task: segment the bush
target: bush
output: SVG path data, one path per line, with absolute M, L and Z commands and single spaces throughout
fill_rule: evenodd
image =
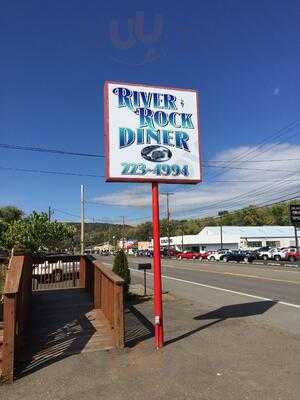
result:
M 119 250 L 121 251 L 118 251 L 114 259 L 113 268 L 113 272 L 115 273 L 123 279 L 125 283 L 124 282 L 124 286 L 125 294 L 127 294 L 128 293 L 129 287 L 131 281 L 130 270 L 129 270 L 127 257 L 123 250 Z
M 3 293 L 4 286 L 5 282 L 6 272 L 6 267 L 5 265 L 0 263 L 0 304 L 2 303 L 3 299 L 2 297 Z M 1 321 L 1 317 L 0 315 L 0 319 Z

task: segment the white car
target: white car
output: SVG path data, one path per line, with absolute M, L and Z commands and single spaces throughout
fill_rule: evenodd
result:
M 286 254 L 287 250 L 285 249 L 279 249 L 273 248 L 267 251 L 263 251 L 258 253 L 260 258 L 266 261 L 267 260 L 273 259 L 276 261 L 284 260 L 286 258 Z
M 219 261 L 221 256 L 226 254 L 230 250 L 226 249 L 222 249 L 224 250 L 218 250 L 211 253 L 207 258 L 209 261 Z

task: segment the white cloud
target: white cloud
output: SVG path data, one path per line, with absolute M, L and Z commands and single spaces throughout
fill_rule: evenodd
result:
M 259 205 L 266 202 L 271 202 L 295 192 L 300 193 L 300 145 L 284 144 L 272 144 L 262 147 L 240 147 L 227 150 L 221 153 L 207 164 L 210 165 L 227 166 L 231 168 L 210 168 L 204 166 L 204 178 L 203 183 L 196 186 L 184 185 L 171 186 L 161 185 L 161 192 L 169 190 L 174 193 L 170 198 L 172 216 L 179 219 L 183 218 L 214 215 L 221 209 L 232 210 L 251 204 Z M 151 185 L 135 185 L 131 184 L 127 189 L 98 197 L 93 200 L 103 204 L 125 207 L 137 207 L 139 214 L 145 211 L 145 215 L 150 215 L 151 197 Z M 161 197 L 161 212 L 165 211 L 165 197 Z M 268 160 L 291 160 L 278 162 Z M 231 161 L 230 165 L 220 161 Z
M 274 97 L 275 96 L 279 96 L 280 94 L 280 88 L 278 87 L 276 87 L 273 92 Z

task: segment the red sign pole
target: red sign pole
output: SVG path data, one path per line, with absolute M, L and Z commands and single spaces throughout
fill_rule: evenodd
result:
M 164 338 L 163 337 L 163 320 L 162 297 L 161 268 L 160 247 L 160 240 L 159 217 L 159 202 L 158 183 L 152 182 L 152 212 L 153 234 L 153 251 L 154 249 L 153 258 L 154 280 L 154 294 L 155 334 L 155 343 L 156 349 L 163 347 Z

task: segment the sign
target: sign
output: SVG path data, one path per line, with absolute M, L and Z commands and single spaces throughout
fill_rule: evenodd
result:
M 138 270 L 143 270 L 150 269 L 152 268 L 151 263 L 139 263 L 138 266 Z
M 290 214 L 290 220 L 292 225 L 296 226 L 300 226 L 300 204 L 290 204 L 289 208 Z
M 196 90 L 171 88 L 138 84 L 130 84 L 118 82 L 106 82 L 104 86 L 104 110 L 106 165 L 106 181 L 123 182 L 151 182 L 174 183 L 201 183 L 201 175 L 199 141 L 198 96 Z

